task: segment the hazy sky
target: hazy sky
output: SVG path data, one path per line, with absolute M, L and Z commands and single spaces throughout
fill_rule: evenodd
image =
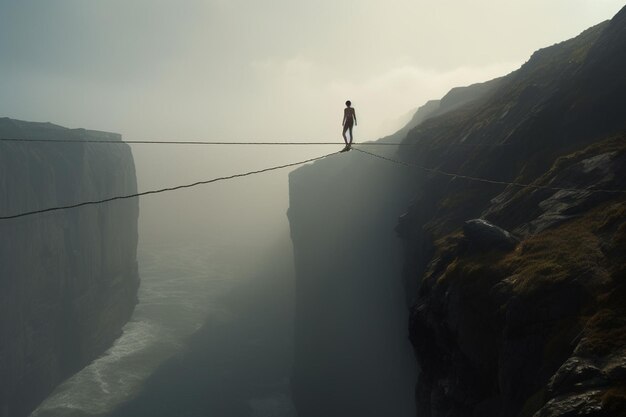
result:
M 532 51 L 572 37 L 588 27 L 610 18 L 624 5 L 622 0 L 277 0 L 171 0 L 0 0 L 0 116 L 118 132 L 128 139 L 246 140 L 340 140 L 343 101 L 352 99 L 360 122 L 355 131 L 357 140 L 374 139 L 399 127 L 400 118 L 429 99 L 440 97 L 452 87 L 483 81 L 508 73 L 528 59 Z M 287 150 L 257 149 L 184 149 L 133 147 L 142 189 L 241 171 L 243 167 L 259 167 L 320 154 L 320 148 Z M 284 220 L 287 186 L 284 175 L 219 187 L 206 191 L 198 214 L 230 212 L 234 218 L 254 218 L 241 209 L 253 196 L 258 211 L 277 211 Z M 185 193 L 152 199 L 172 216 L 181 215 L 179 199 L 190 198 Z M 259 195 L 270 189 L 278 190 L 267 203 Z M 155 212 L 152 223 L 159 224 L 164 212 Z M 152 216 L 142 201 L 142 217 Z M 275 227 L 270 221 L 266 226 L 255 223 L 254 227 Z
M 117 131 L 130 137 L 235 138 L 250 136 L 286 140 L 311 138 L 333 140 L 340 129 L 343 101 L 351 98 L 362 120 L 358 132 L 362 138 L 373 139 L 382 134 L 380 126 L 401 116 L 431 98 L 437 98 L 454 86 L 489 79 L 517 68 L 534 50 L 574 36 L 588 27 L 613 16 L 624 4 L 623 0 L 318 0 L 310 1 L 288 0 L 197 0 L 175 1 L 153 0 L 0 0 L 0 114 L 23 119 L 50 121 L 65 125 Z

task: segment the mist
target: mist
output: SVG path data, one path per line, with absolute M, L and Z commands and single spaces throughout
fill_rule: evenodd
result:
M 131 144 L 139 191 L 154 190 L 291 163 L 339 151 L 342 147 L 341 124 L 345 100 L 351 100 L 357 112 L 356 142 L 377 140 L 401 130 L 424 102 L 443 97 L 450 89 L 495 79 L 519 68 L 535 50 L 569 38 L 615 14 L 624 4 L 616 0 L 495 1 L 325 0 L 316 1 L 168 0 L 99 1 L 63 0 L 53 2 L 0 0 L 0 116 L 119 133 L 123 140 L 258 142 L 337 142 L 333 145 L 281 146 L 175 145 Z M 294 290 L 294 264 L 288 216 L 290 168 L 141 198 L 138 219 L 140 291 L 135 314 L 116 343 L 102 356 L 112 381 L 120 380 L 117 355 L 134 341 L 138 324 L 146 323 L 169 330 L 148 348 L 158 350 L 133 377 L 132 394 L 100 408 L 76 406 L 83 381 L 97 374 L 94 366 L 66 379 L 33 416 L 52 416 L 60 409 L 80 415 L 120 416 L 153 412 L 143 406 L 161 395 L 169 377 L 185 381 L 184 367 L 198 359 L 208 372 L 222 360 L 231 348 L 246 336 L 236 329 L 257 315 L 260 327 L 276 337 L 275 342 L 263 339 L 260 343 L 272 352 L 258 360 L 281 371 L 276 374 L 259 370 L 259 383 L 279 387 L 265 396 L 251 388 L 244 394 L 230 392 L 228 416 L 247 415 L 252 400 L 261 401 L 262 408 L 279 396 L 284 417 L 295 415 L 287 382 L 293 364 Z M 93 401 L 106 401 L 107 391 L 99 385 Z M 234 385 L 245 380 L 245 370 L 235 367 Z M 356 208 L 337 207 L 337 215 L 347 215 Z M 346 171 L 341 178 L 347 182 L 359 180 Z M 166 286 L 170 276 L 178 273 L 176 285 Z M 219 380 L 197 380 L 217 388 Z M 274 310 L 266 312 L 261 305 L 274 302 Z M 205 347 L 213 356 L 199 360 Z M 176 308 L 194 295 L 191 304 Z M 404 380 L 413 381 L 413 368 Z M 212 340 L 215 331 L 224 338 Z M 131 360 L 142 361 L 141 353 Z
M 223 1 L 112 1 L 102 2 L 62 1 L 51 3 L 1 0 L 0 5 L 0 112 L 3 116 L 121 133 L 126 140 L 198 140 L 337 141 L 339 149 L 343 101 L 351 99 L 357 111 L 356 141 L 372 140 L 390 134 L 403 126 L 399 118 L 432 98 L 439 98 L 451 88 L 499 77 L 518 67 L 536 49 L 567 38 L 615 13 L 622 4 L 618 1 L 521 1 L 504 4 L 492 1 L 428 3 L 401 0 L 383 4 L 376 1 L 267 2 Z M 201 234 L 225 239 L 247 229 L 249 237 L 285 228 L 286 194 L 285 172 L 141 200 L 142 235 Z M 132 146 L 141 190 L 184 183 L 308 158 L 333 151 L 333 147 L 257 148 L 191 148 L 143 146 Z

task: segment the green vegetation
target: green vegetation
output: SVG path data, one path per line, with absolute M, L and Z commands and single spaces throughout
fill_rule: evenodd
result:
M 623 256 L 626 251 L 626 201 L 618 201 L 603 204 L 580 217 L 525 239 L 512 252 L 496 251 L 475 251 L 468 248 L 461 233 L 457 232 L 436 241 L 437 260 L 426 275 L 431 285 L 448 288 L 459 287 L 463 296 L 460 304 L 484 321 L 481 336 L 486 349 L 492 349 L 497 343 L 506 316 L 502 314 L 507 308 L 507 302 L 494 296 L 494 288 L 506 288 L 508 300 L 521 298 L 532 311 L 553 311 L 551 304 L 557 303 L 557 317 L 543 317 L 529 312 L 531 323 L 535 320 L 545 329 L 552 329 L 545 336 L 541 363 L 537 365 L 539 369 L 551 369 L 553 373 L 571 353 L 578 342 L 577 355 L 591 355 L 607 357 L 623 349 L 626 344 L 626 277 Z M 525 407 L 527 411 L 537 410 L 543 394 L 538 393 L 536 398 L 529 400 Z M 624 399 L 613 392 L 606 400 L 615 403 Z
M 587 321 L 585 331 L 585 336 L 581 344 L 581 351 L 588 354 L 599 355 L 608 355 L 626 346 L 626 317 L 624 317 L 624 309 L 614 305 L 602 309 L 597 312 Z
M 559 413 L 589 399 L 591 406 L 603 400 L 609 409 L 624 408 L 624 389 L 612 388 L 625 384 L 611 361 L 623 358 L 626 341 L 626 270 L 626 199 L 617 194 L 583 192 L 597 188 L 625 188 L 626 135 L 622 115 L 618 110 L 625 84 L 619 76 L 624 57 L 614 51 L 623 50 L 623 14 L 616 22 L 597 25 L 574 39 L 537 51 L 523 67 L 503 78 L 499 87 L 490 95 L 438 117 L 426 121 L 406 137 L 420 146 L 409 150 L 412 161 L 463 175 L 565 189 L 558 190 L 485 184 L 436 176 L 420 176 L 419 189 L 428 194 L 414 219 L 420 220 L 408 247 L 422 260 L 424 240 L 434 244 L 434 254 L 424 274 L 422 264 L 409 265 L 421 281 L 416 306 L 413 310 L 412 340 L 429 380 L 423 386 L 421 400 L 443 415 L 452 408 L 479 415 L 485 406 L 500 401 L 499 414 L 532 416 L 552 399 Z M 489 248 L 499 244 L 486 235 L 458 232 L 463 222 L 479 216 L 524 238 L 513 250 Z M 437 393 L 439 404 L 434 404 L 428 394 Z M 563 366 L 569 358 L 579 357 Z

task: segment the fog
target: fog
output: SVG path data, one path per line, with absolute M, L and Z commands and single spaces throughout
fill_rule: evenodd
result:
M 0 116 L 120 133 L 127 140 L 184 141 L 336 141 L 337 146 L 191 146 L 132 144 L 140 191 L 185 184 L 303 160 L 340 150 L 343 103 L 350 98 L 357 112 L 356 141 L 373 140 L 392 133 L 404 125 L 418 106 L 442 96 L 452 88 L 496 78 L 517 69 L 535 50 L 569 38 L 615 14 L 624 4 L 618 0 L 484 0 L 466 1 L 364 0 L 272 1 L 206 0 L 169 1 L 161 0 L 56 1 L 0 0 Z M 282 263 L 276 287 L 291 289 L 291 250 L 287 242 L 288 174 L 292 168 L 148 197 L 140 199 L 140 247 L 232 248 L 227 265 L 254 264 L 256 254 L 270 253 Z M 257 301 L 247 293 L 231 299 Z
M 49 2 L 0 0 L 0 115 L 14 118 L 118 132 L 126 139 L 157 140 L 216 140 L 341 141 L 340 133 L 343 101 L 352 99 L 360 122 L 355 131 L 356 141 L 375 139 L 401 127 L 401 117 L 427 100 L 440 97 L 452 87 L 490 79 L 515 69 L 536 49 L 571 37 L 593 24 L 611 17 L 623 4 L 616 0 L 498 1 L 493 0 L 428 2 L 422 1 L 290 1 L 191 0 L 183 2 L 150 0 L 92 2 L 79 0 Z M 256 177 L 142 200 L 142 234 L 203 234 L 224 238 L 246 231 L 258 233 L 285 228 L 286 195 L 285 172 Z M 149 189 L 303 159 L 332 151 L 328 148 L 185 148 L 134 146 L 140 189 Z

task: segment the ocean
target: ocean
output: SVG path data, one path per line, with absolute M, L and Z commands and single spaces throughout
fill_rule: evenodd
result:
M 227 362 L 220 359 L 224 355 L 232 356 L 232 352 L 223 352 L 219 338 L 225 338 L 239 346 L 245 346 L 248 341 L 236 340 L 248 337 L 231 330 L 238 326 L 237 320 L 250 320 L 241 310 L 250 309 L 233 302 L 233 294 L 241 299 L 236 293 L 248 285 L 250 279 L 254 279 L 255 259 L 245 265 L 242 261 L 242 250 L 219 246 L 177 243 L 154 245 L 141 244 L 138 253 L 140 279 L 139 302 L 130 321 L 124 326 L 122 336 L 99 358 L 61 384 L 31 415 L 31 417 L 107 417 L 124 404 L 130 404 L 135 407 L 145 407 L 145 398 L 136 398 L 150 378 L 160 380 L 152 375 L 172 357 L 185 351 L 193 341 L 193 335 L 203 327 L 215 348 L 205 350 L 214 360 L 210 363 L 200 359 L 208 367 L 207 372 L 236 373 L 241 371 L 231 371 Z M 258 381 L 261 385 L 272 385 L 278 378 L 282 381 L 276 389 L 263 389 L 258 392 L 237 393 L 237 401 L 246 403 L 239 414 L 263 417 L 289 417 L 295 415 L 288 392 L 288 370 L 281 364 L 280 376 L 273 375 L 269 384 L 265 384 L 265 376 Z M 220 323 L 220 333 L 214 336 L 208 323 Z M 198 409 L 198 404 L 186 405 L 183 401 L 181 408 Z M 290 345 L 289 337 L 285 333 L 283 345 Z M 230 390 L 238 390 L 237 385 L 233 385 Z M 254 304 L 248 297 L 246 304 Z M 187 379 L 183 369 L 181 378 Z M 214 402 L 221 402 L 219 395 Z M 283 332 L 283 327 L 274 331 Z M 151 402 L 162 400 L 151 398 Z

